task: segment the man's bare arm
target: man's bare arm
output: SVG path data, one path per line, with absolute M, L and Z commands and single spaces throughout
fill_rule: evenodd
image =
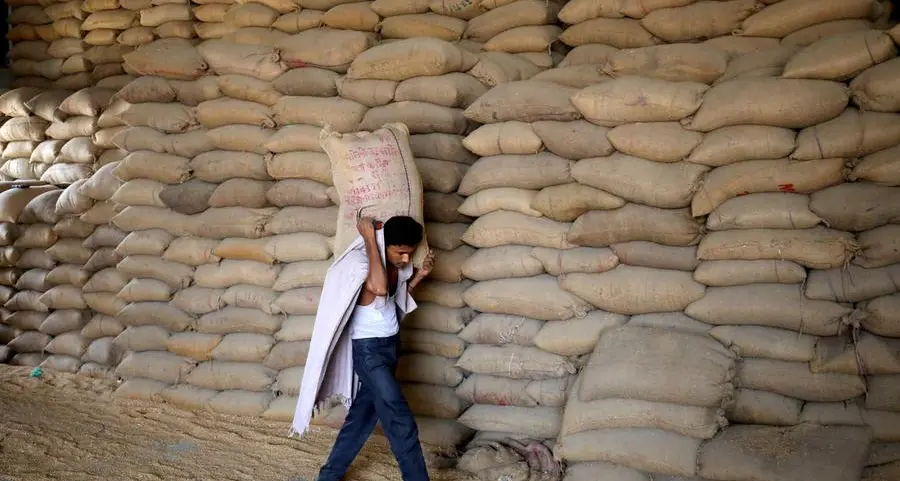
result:
M 368 274 L 364 286 L 364 290 L 371 294 L 373 298 L 377 296 L 384 296 L 388 294 L 387 275 L 376 239 L 374 219 L 369 218 L 361 218 L 357 224 L 358 230 L 362 236 L 365 244 L 365 249 L 368 261 Z

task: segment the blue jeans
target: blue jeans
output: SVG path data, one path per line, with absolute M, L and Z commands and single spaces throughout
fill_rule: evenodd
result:
M 401 472 L 403 481 L 425 481 L 429 479 L 414 417 L 395 377 L 399 354 L 399 335 L 389 337 L 352 340 L 352 351 L 354 370 L 362 383 L 350 408 L 327 461 L 320 471 L 317 481 L 339 481 L 345 473 L 373 431 L 379 419 Z

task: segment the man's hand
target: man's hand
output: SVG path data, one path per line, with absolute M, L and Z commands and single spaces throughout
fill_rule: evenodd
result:
M 360 234 L 365 241 L 370 241 L 375 239 L 375 220 L 370 217 L 360 217 L 357 222 L 357 229 Z
M 429 248 L 424 259 L 422 267 L 418 269 L 416 275 L 422 278 L 426 277 L 430 274 L 433 269 L 434 265 L 434 251 Z

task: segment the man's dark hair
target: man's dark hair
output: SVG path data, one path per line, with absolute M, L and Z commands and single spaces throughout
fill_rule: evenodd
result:
M 385 247 L 392 246 L 404 246 L 415 247 L 419 245 L 423 238 L 423 226 L 410 216 L 393 216 L 385 222 L 383 227 L 384 233 Z

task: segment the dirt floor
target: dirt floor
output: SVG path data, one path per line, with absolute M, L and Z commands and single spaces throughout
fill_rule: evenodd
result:
M 188 412 L 168 405 L 124 400 L 113 396 L 116 382 L 65 374 L 45 373 L 42 379 L 28 379 L 31 369 L 0 365 L 0 481 L 65 480 L 141 481 L 145 480 L 288 481 L 313 481 L 318 468 L 330 449 L 336 431 L 314 427 L 302 440 L 287 437 L 288 425 L 255 418 L 238 418 L 207 412 Z M 345 479 L 355 481 L 379 481 L 400 480 L 399 472 L 384 437 L 373 436 Z M 467 481 L 472 479 L 457 471 L 432 469 L 433 481 Z

